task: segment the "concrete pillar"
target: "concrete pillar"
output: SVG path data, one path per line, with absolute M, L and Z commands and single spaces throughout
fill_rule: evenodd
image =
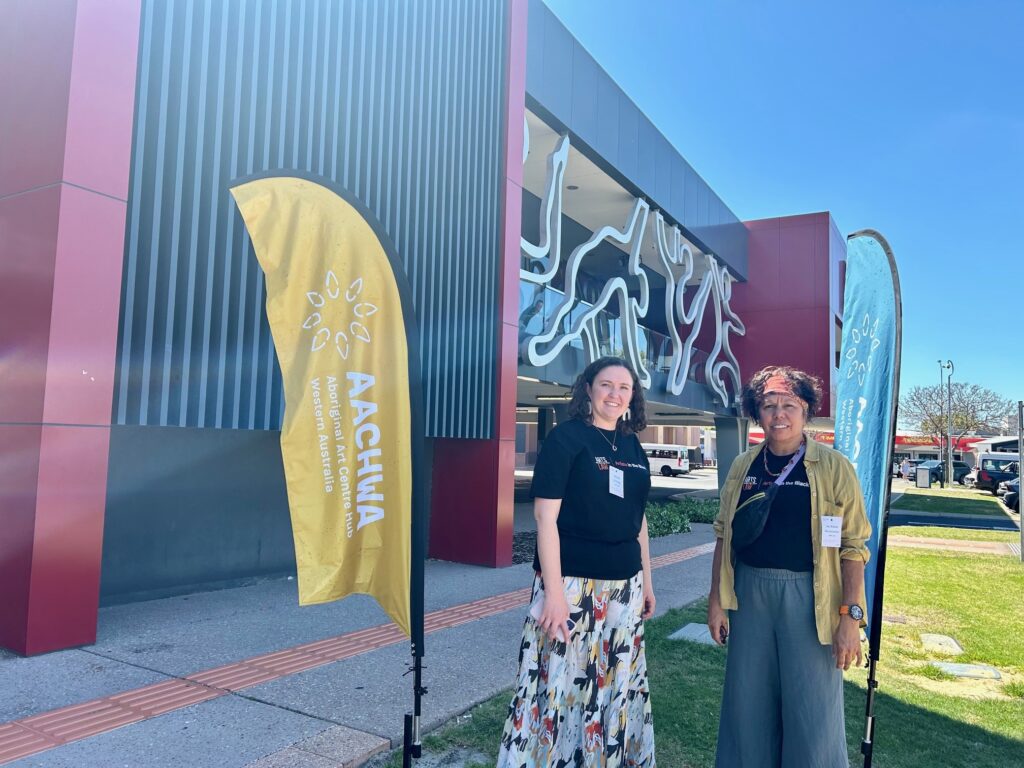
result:
M 140 11 L 140 0 L 52 0 L 45 2 L 19 2 L 4 5 L 5 44 L 0 51 L 0 112 L 4 113 L 0 149 L 0 319 L 4 339 L 0 378 L 0 508 L 4 529 L 0 539 L 0 644 L 26 656 L 95 642 L 111 417 L 131 149 Z
M 750 420 L 744 417 L 715 417 L 715 425 L 717 440 L 718 478 L 719 488 L 723 485 L 732 463 L 748 447 L 748 433 Z

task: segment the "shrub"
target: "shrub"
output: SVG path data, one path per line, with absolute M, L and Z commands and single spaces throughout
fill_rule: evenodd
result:
M 719 512 L 719 503 L 718 499 L 697 499 L 685 497 L 681 502 L 691 522 L 704 523 L 709 524 L 713 523 Z
M 667 502 L 655 502 L 647 505 L 646 512 L 649 536 L 653 538 L 678 533 L 690 532 L 690 520 L 686 511 L 686 505 L 679 501 L 669 501 Z

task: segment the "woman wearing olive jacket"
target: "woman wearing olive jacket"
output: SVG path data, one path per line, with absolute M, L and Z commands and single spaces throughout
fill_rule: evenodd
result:
M 869 557 L 866 544 L 871 532 L 855 470 L 844 456 L 804 435 L 804 425 L 816 412 L 822 393 L 817 379 L 799 370 L 772 366 L 756 373 L 742 393 L 744 410 L 764 428 L 766 442 L 742 454 L 733 463 L 720 494 L 720 513 L 713 527 L 717 536 L 707 622 L 713 639 L 729 646 L 721 712 L 716 765 L 731 768 L 848 768 L 843 707 L 842 671 L 861 661 L 860 628 L 865 625 L 864 565 Z M 742 527 L 752 519 L 765 521 L 763 529 Z M 761 502 L 768 515 L 748 515 Z M 737 508 L 745 519 L 734 529 Z

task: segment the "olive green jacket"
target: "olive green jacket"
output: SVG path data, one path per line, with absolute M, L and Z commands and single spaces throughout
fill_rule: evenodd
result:
M 859 482 L 852 464 L 840 453 L 809 438 L 804 459 L 810 488 L 811 508 L 811 524 L 814 570 L 815 619 L 819 640 L 822 644 L 830 644 L 840 619 L 838 611 L 843 597 L 841 569 L 841 559 L 852 559 L 867 562 L 869 558 L 867 542 L 871 534 L 871 526 L 867 518 Z M 759 445 L 748 450 L 735 460 L 720 491 L 720 510 L 714 525 L 715 534 L 724 541 L 720 573 L 719 595 L 722 608 L 734 610 L 739 608 L 734 586 L 734 555 L 731 544 L 732 520 L 744 480 L 752 463 L 763 448 Z M 818 516 L 839 516 L 843 518 L 840 548 L 826 548 L 821 546 L 821 526 Z M 863 589 L 857 603 L 866 609 Z

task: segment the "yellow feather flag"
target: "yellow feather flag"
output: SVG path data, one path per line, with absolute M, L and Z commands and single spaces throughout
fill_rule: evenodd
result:
M 401 295 L 386 249 L 373 226 L 355 206 L 330 189 L 307 179 L 271 176 L 242 184 L 231 189 L 266 277 L 268 317 L 283 378 L 286 407 L 281 442 L 296 553 L 300 605 L 323 603 L 357 593 L 373 595 L 398 626 L 410 634 L 410 560 L 412 475 L 409 354 Z

